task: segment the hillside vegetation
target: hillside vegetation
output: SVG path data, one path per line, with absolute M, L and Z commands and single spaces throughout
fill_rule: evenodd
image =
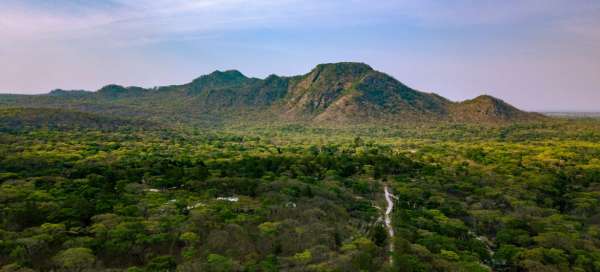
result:
M 127 130 L 159 129 L 164 126 L 154 123 L 145 121 L 114 117 L 76 111 L 58 109 L 38 108 L 10 108 L 6 109 L 0 109 L 0 131 L 21 131 L 29 129 L 69 130 L 79 129 L 86 130 L 91 130 L 112 131 L 121 129 Z

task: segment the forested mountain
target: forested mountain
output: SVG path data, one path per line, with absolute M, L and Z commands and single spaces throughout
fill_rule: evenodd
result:
M 0 95 L 0 107 L 56 108 L 115 115 L 123 117 L 141 117 L 149 120 L 191 123 L 229 123 L 241 121 L 274 121 L 324 123 L 380 123 L 391 124 L 401 122 L 444 121 L 473 122 L 501 122 L 541 120 L 541 115 L 521 111 L 498 99 L 488 96 L 482 96 L 472 100 L 456 103 L 432 93 L 426 93 L 414 90 L 388 75 L 377 71 L 362 63 L 320 64 L 305 75 L 289 77 L 272 75 L 264 79 L 248 78 L 238 71 L 218 71 L 200 77 L 187 84 L 160 87 L 148 89 L 137 87 L 126 87 L 115 85 L 108 85 L 95 92 L 55 90 L 46 95 Z

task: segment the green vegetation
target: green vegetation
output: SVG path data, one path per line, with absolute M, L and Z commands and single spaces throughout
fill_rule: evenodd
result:
M 321 64 L 304 76 L 249 78 L 237 71 L 213 72 L 187 84 L 147 89 L 109 85 L 96 92 L 56 90 L 46 95 L 0 95 L 0 271 L 449 271 L 600 271 L 600 121 L 596 119 L 552 119 L 517 109 L 496 98 L 485 96 L 458 103 L 433 94 L 418 92 L 362 63 Z
M 415 126 L 334 128 L 296 125 L 226 127 L 217 129 L 163 128 L 133 121 L 36 109 L 3 110 L 0 135 L 0 271 L 92 271 L 109 269 L 121 271 L 600 271 L 600 143 L 600 121 L 559 119 L 537 123 L 505 125 L 434 124 Z M 382 185 L 387 185 L 397 198 L 392 215 L 395 237 L 389 237 L 381 219 L 386 206 Z M 394 244 L 394 253 L 388 251 L 389 242 Z

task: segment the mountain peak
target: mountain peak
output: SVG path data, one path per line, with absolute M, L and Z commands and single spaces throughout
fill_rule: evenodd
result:
M 371 67 L 363 63 L 349 62 L 342 62 L 338 63 L 333 63 L 319 64 L 307 74 L 303 76 L 303 79 L 300 85 L 305 89 L 334 89 L 338 90 L 341 88 L 348 88 L 362 79 L 366 75 L 375 71 Z
M 481 108 L 485 107 L 486 108 L 494 108 L 500 110 L 518 110 L 501 99 L 500 99 L 490 95 L 480 95 L 473 99 L 464 101 L 461 103 L 464 104 L 476 105 Z
M 209 82 L 220 83 L 226 83 L 239 81 L 243 80 L 248 79 L 244 74 L 237 70 L 227 70 L 223 71 L 217 70 L 207 75 L 203 75 L 195 79 L 192 83 L 205 83 Z
M 239 78 L 245 78 L 247 77 L 240 72 L 240 71 L 233 69 L 231 70 L 224 70 L 226 71 L 217 70 L 208 75 L 211 76 L 220 77 Z
M 358 68 L 373 69 L 368 64 L 361 62 L 335 62 L 333 63 L 325 63 L 319 64 L 315 67 L 339 67 L 352 68 L 350 67 Z
M 538 115 L 525 112 L 520 110 L 500 99 L 489 95 L 481 95 L 473 99 L 463 101 L 455 104 L 452 111 L 454 120 L 463 121 L 474 121 L 481 122 L 519 120 L 527 120 L 540 118 Z
M 500 99 L 490 95 L 484 94 L 482 95 L 480 95 L 470 100 L 473 101 L 488 101 L 501 102 L 505 102 Z
M 338 75 L 357 75 L 365 73 L 373 70 L 373 68 L 368 65 L 364 63 L 356 62 L 340 62 L 336 63 L 330 63 L 320 64 L 315 67 L 310 73 L 317 72 L 332 72 Z
M 333 63 L 319 64 L 308 73 L 300 77 L 298 82 L 294 82 L 290 89 L 288 96 L 286 116 L 293 118 L 302 117 L 309 117 L 323 112 L 334 102 L 351 93 L 355 90 L 355 86 L 367 75 L 374 71 L 371 67 L 363 63 L 345 62 Z
M 397 120 L 428 115 L 427 117 L 437 117 L 444 112 L 445 100 L 413 90 L 387 74 L 375 70 L 365 63 L 347 62 L 317 65 L 311 72 L 303 76 L 299 82 L 293 86 L 288 97 L 286 115 L 292 118 L 302 118 L 330 122 L 346 121 L 350 122 L 372 120 Z
M 211 88 L 226 88 L 240 85 L 248 81 L 250 79 L 237 70 L 231 70 L 221 71 L 217 70 L 207 75 L 200 76 L 200 77 L 194 80 L 189 84 L 191 88 L 190 91 L 195 92 L 202 91 Z

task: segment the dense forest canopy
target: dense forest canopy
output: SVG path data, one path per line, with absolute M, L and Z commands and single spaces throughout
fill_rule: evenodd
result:
M 159 126 L 152 123 L 49 110 L 4 109 L 0 115 L 0 271 L 444 271 L 600 271 L 600 121 L 595 119 L 552 119 L 533 123 L 481 125 L 449 123 L 384 126 L 327 127 L 292 124 L 242 125 L 213 128 L 178 126 Z M 386 208 L 383 187 L 388 186 L 395 198 L 391 217 L 394 236 L 389 235 L 382 218 Z

